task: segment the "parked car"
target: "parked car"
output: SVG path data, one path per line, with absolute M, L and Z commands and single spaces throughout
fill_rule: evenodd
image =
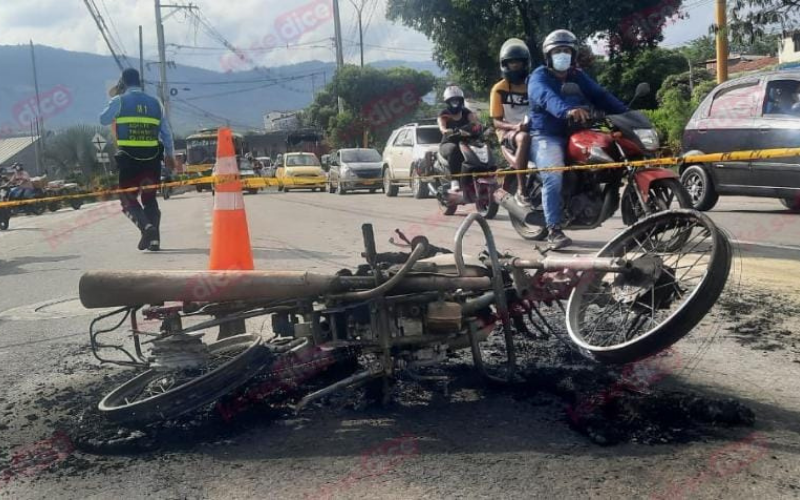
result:
M 383 186 L 385 194 L 390 197 L 397 196 L 400 186 L 410 186 L 410 180 L 414 173 L 411 165 L 418 161 L 424 161 L 425 155 L 428 151 L 436 152 L 443 137 L 437 125 L 420 122 L 405 125 L 395 130 L 389 137 L 382 156 L 383 161 L 382 172 Z
M 300 152 L 295 153 L 286 153 L 282 158 L 278 166 L 276 173 L 276 178 L 278 182 L 278 190 L 288 192 L 295 189 L 308 189 L 315 191 L 324 189 L 327 181 L 327 176 L 323 170 L 319 160 L 314 153 Z
M 751 150 L 800 147 L 800 72 L 781 71 L 743 77 L 726 82 L 715 88 L 699 106 L 684 130 L 683 139 L 683 154 L 690 155 Z M 691 196 L 693 206 L 699 210 L 709 210 L 715 206 L 720 195 L 737 195 L 778 198 L 787 208 L 800 211 L 800 156 L 747 160 L 726 160 L 708 163 L 690 163 L 681 167 L 681 181 Z
M 328 181 L 327 188 L 329 193 L 337 193 L 343 195 L 350 191 L 361 190 L 369 190 L 372 194 L 381 188 L 382 158 L 376 149 L 353 148 L 339 150 L 330 156 L 330 169 L 328 173 Z

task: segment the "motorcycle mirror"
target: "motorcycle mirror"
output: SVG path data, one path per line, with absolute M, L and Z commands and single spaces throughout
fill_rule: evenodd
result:
M 637 87 L 635 92 L 635 96 L 636 98 L 645 96 L 649 94 L 650 94 L 651 90 L 649 83 L 645 82 L 641 82 Z
M 643 82 L 637 86 L 634 95 L 632 99 L 629 104 L 629 108 L 638 98 L 648 95 L 651 91 L 649 83 Z

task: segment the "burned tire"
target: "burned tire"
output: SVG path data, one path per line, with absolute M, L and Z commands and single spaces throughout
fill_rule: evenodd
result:
M 731 247 L 728 239 L 707 216 L 692 210 L 676 210 L 655 214 L 631 226 L 614 238 L 598 253 L 596 257 L 615 257 L 633 263 L 631 271 L 626 273 L 585 272 L 572 292 L 567 309 L 567 328 L 572 339 L 580 348 L 590 353 L 599 361 L 607 364 L 628 363 L 654 355 L 675 343 L 689 333 L 708 313 L 722 292 L 727 280 L 731 265 Z M 680 239 L 683 243 L 681 249 L 669 251 L 659 250 L 671 246 L 663 241 L 664 237 Z
M 260 336 L 246 334 L 234 336 L 208 345 L 210 353 L 209 363 L 205 370 L 161 372 L 154 370 L 145 371 L 122 385 L 106 396 L 98 405 L 99 412 L 115 422 L 130 424 L 143 424 L 175 418 L 209 404 L 245 384 L 271 361 L 273 355 L 263 344 Z

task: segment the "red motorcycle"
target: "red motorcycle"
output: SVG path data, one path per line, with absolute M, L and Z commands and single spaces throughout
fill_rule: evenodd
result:
M 620 207 L 624 224 L 630 225 L 649 215 L 674 208 L 691 208 L 691 199 L 675 172 L 664 168 L 639 168 L 625 167 L 565 171 L 562 190 L 563 204 L 563 228 L 573 230 L 594 229 L 610 218 Z M 659 146 L 657 133 L 649 119 L 639 111 L 630 111 L 617 115 L 608 115 L 589 107 L 590 120 L 582 124 L 571 123 L 567 149 L 567 165 L 587 165 L 642 160 L 653 157 Z M 509 212 L 511 223 L 520 236 L 527 240 L 542 240 L 548 237 L 542 203 L 542 185 L 538 175 L 528 175 L 525 190 L 531 205 L 521 205 L 512 194 L 516 188 L 516 178 L 507 176 L 504 188 L 495 191 L 495 200 Z M 562 86 L 562 95 L 580 95 L 580 88 L 572 82 Z M 637 87 L 634 100 L 649 93 L 649 84 L 643 83 Z M 501 149 L 508 163 L 513 164 L 514 153 L 503 146 Z

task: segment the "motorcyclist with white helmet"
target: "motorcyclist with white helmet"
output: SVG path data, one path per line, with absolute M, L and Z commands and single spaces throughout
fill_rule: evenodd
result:
M 13 186 L 9 193 L 9 200 L 17 200 L 31 198 L 34 193 L 34 188 L 31 177 L 24 167 L 21 163 L 14 163 L 12 167 L 14 171 L 8 182 L 8 186 Z
M 591 117 L 584 107 L 587 103 L 584 98 L 597 108 L 609 114 L 620 114 L 628 111 L 628 107 L 598 84 L 584 72 L 576 67 L 578 52 L 578 39 L 570 31 L 561 29 L 551 33 L 544 39 L 543 48 L 545 64 L 533 71 L 528 80 L 528 95 L 530 103 L 531 158 L 538 168 L 552 168 L 565 166 L 565 154 L 569 132 L 568 121 L 585 122 Z M 562 171 L 539 173 L 542 183 L 542 201 L 548 232 L 548 242 L 551 250 L 569 246 L 572 242 L 562 231 Z M 577 84 L 583 96 L 561 95 L 562 85 L 568 82 Z
M 448 167 L 452 175 L 457 175 L 461 173 L 461 167 L 464 159 L 458 145 L 458 136 L 454 135 L 455 131 L 470 124 L 477 128 L 481 127 L 477 114 L 465 107 L 465 97 L 463 91 L 458 86 L 452 85 L 446 88 L 443 94 L 443 100 L 448 106 L 438 114 L 438 124 L 443 136 L 439 152 L 448 162 Z M 456 191 L 460 189 L 459 178 L 453 178 L 451 182 L 451 191 Z

